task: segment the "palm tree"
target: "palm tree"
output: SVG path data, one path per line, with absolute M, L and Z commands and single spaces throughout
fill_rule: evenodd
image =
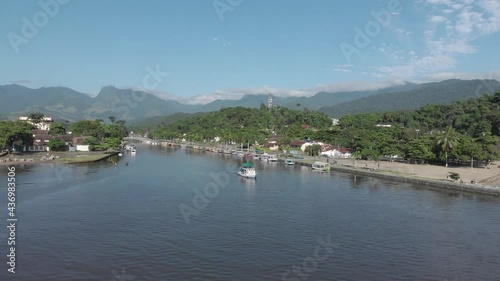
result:
M 444 133 L 439 137 L 438 136 L 437 144 L 441 150 L 445 153 L 445 166 L 448 167 L 448 153 L 454 149 L 458 141 L 456 134 L 452 127 L 448 127 Z

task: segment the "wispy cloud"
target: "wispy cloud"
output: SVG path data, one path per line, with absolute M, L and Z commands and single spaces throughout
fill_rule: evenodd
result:
M 477 46 L 474 45 L 474 41 L 483 36 L 498 32 L 500 31 L 500 1 L 496 0 L 428 0 L 424 2 L 433 8 L 433 11 L 442 11 L 443 15 L 435 14 L 427 18 L 428 23 L 435 27 L 423 32 L 422 38 L 426 48 L 419 55 L 407 56 L 403 63 L 399 63 L 395 65 L 385 65 L 376 67 L 377 72 L 384 76 L 410 79 L 425 75 L 436 73 L 454 73 L 448 72 L 459 65 L 459 56 L 466 54 L 473 54 L 478 52 Z M 388 55 L 386 48 L 378 50 L 383 54 Z M 442 30 L 444 22 L 444 34 Z M 403 57 L 398 56 L 399 60 Z M 393 50 L 392 54 L 396 54 Z
M 13 84 L 17 84 L 24 85 L 31 84 L 32 81 L 28 80 L 12 80 L 14 81 L 9 81 L 9 83 Z
M 437 23 L 441 23 L 446 21 L 447 19 L 446 17 L 438 15 L 433 15 L 435 16 L 431 16 L 429 20 L 432 22 Z
M 342 64 L 334 66 L 333 70 L 339 72 L 344 72 L 348 73 L 352 72 L 351 68 L 355 65 L 349 64 Z

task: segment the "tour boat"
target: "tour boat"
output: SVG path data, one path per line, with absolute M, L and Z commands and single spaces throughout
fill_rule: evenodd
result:
M 295 163 L 295 161 L 291 159 L 286 159 L 285 162 L 286 165 L 294 165 Z
M 256 173 L 255 169 L 252 164 L 247 162 L 246 164 L 245 162 L 239 170 L 237 174 L 243 177 L 250 178 L 256 178 L 257 173 Z
M 313 170 L 322 171 L 329 171 L 330 169 L 330 164 L 325 162 L 321 162 L 317 161 L 319 162 L 315 162 L 312 164 L 312 168 Z

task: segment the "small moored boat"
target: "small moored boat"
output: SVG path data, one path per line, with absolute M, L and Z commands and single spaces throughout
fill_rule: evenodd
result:
M 296 162 L 292 159 L 286 159 L 285 162 L 286 165 L 294 165 L 295 163 Z
M 245 162 L 239 170 L 237 174 L 243 177 L 250 178 L 256 178 L 257 173 L 256 173 L 255 169 L 252 164 L 247 162 L 246 164 Z
M 322 171 L 329 171 L 330 169 L 330 164 L 325 162 L 321 162 L 317 161 L 319 162 L 315 162 L 312 164 L 312 168 L 313 170 Z
M 271 154 L 268 156 L 268 161 L 271 162 L 277 162 L 278 160 L 278 159 L 277 155 Z

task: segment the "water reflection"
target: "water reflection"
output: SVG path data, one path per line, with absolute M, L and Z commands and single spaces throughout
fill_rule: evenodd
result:
M 256 181 L 257 181 L 256 179 L 252 179 L 240 177 L 241 180 L 245 185 L 247 189 L 255 189 L 256 185 Z

